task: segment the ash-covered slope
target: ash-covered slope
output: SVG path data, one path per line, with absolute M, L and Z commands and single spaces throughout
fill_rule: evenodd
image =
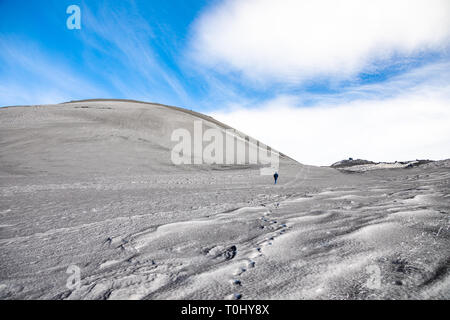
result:
M 170 138 L 175 129 L 186 129 L 194 140 L 194 121 L 202 121 L 204 131 L 210 128 L 216 128 L 225 135 L 225 129 L 233 129 L 210 117 L 185 109 L 155 104 L 124 100 L 84 100 L 54 105 L 0 108 L 0 114 L 1 174 L 47 174 L 45 173 L 62 174 L 143 173 L 155 174 L 177 170 L 189 170 L 193 167 L 176 168 L 171 161 L 171 150 L 178 143 Z M 234 141 L 243 141 L 247 148 L 252 147 L 257 148 L 265 145 L 249 138 L 239 131 L 233 131 Z M 295 162 L 282 154 L 282 161 Z M 248 155 L 244 164 L 250 163 Z M 203 140 L 203 148 L 207 146 L 207 142 Z M 207 159 L 202 163 L 208 163 Z M 208 165 L 202 169 L 208 169 Z

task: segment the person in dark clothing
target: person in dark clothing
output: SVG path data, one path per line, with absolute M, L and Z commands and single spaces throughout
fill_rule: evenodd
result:
M 278 183 L 277 182 L 278 177 L 278 173 L 276 171 L 274 175 L 273 175 L 275 183 L 274 184 Z

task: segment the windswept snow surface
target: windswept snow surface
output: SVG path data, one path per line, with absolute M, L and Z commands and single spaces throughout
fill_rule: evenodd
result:
M 274 185 L 272 176 L 261 176 L 259 168 L 252 166 L 174 166 L 170 161 L 170 132 L 177 127 L 191 128 L 197 115 L 162 106 L 116 101 L 91 101 L 48 106 L 2 108 L 0 115 L 0 299 L 436 299 L 450 299 L 450 194 L 450 162 L 438 162 L 409 169 L 387 169 L 358 173 L 345 173 L 334 169 L 304 166 L 286 158 L 281 161 L 279 184 Z M 81 272 L 81 284 L 76 288 L 67 288 L 69 266 L 77 266 Z

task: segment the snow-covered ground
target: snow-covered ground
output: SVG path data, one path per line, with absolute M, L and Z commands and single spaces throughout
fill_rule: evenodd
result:
M 429 160 L 419 160 L 396 162 L 380 162 L 376 163 L 371 161 L 361 160 L 345 160 L 334 163 L 331 167 L 335 168 L 339 170 L 350 172 L 363 172 L 375 170 L 388 169 L 410 168 L 421 165 L 423 166 L 429 163 L 434 162 Z
M 0 299 L 341 299 L 450 299 L 450 162 L 443 161 L 407 169 L 386 169 L 353 174 L 332 169 L 301 165 L 287 158 L 281 160 L 279 184 L 274 185 L 272 176 L 262 176 L 257 166 L 175 166 L 170 162 L 171 132 L 178 127 L 190 128 L 199 115 L 161 106 L 117 101 L 91 101 L 50 106 L 2 108 L 0 115 Z M 76 288 L 67 288 L 69 266 L 78 267 L 81 273 L 81 285 Z M 223 125 L 207 118 L 201 118 L 220 129 Z

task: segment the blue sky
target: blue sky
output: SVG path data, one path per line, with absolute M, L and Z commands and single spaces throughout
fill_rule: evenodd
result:
M 1 80 L 11 86 L 16 85 L 17 90 L 32 91 L 22 97 L 14 92 L 1 92 L 0 105 L 39 103 L 54 103 L 72 99 L 103 97 L 108 98 L 133 98 L 187 106 L 193 103 L 192 99 L 203 94 L 203 84 L 192 80 L 196 75 L 182 69 L 179 62 L 180 54 L 185 43 L 190 24 L 198 13 L 207 4 L 201 1 L 189 3 L 185 1 L 139 1 L 135 2 L 117 1 L 85 1 L 77 3 L 70 1 L 39 1 L 2 1 L 0 5 L 1 19 L 1 45 L 4 52 L 1 56 Z M 81 30 L 69 30 L 66 26 L 66 8 L 73 3 L 81 7 Z M 51 89 L 51 92 L 39 93 Z
M 23 1 L 1 0 L 0 5 L 0 106 L 57 103 L 70 100 L 93 98 L 123 98 L 157 102 L 184 107 L 211 114 L 306 163 L 326 164 L 347 156 L 371 158 L 375 160 L 393 160 L 399 157 L 450 157 L 447 150 L 449 133 L 441 119 L 448 120 L 450 55 L 450 6 L 448 1 L 433 0 L 429 1 L 363 1 L 274 1 L 264 0 L 230 1 L 95 1 L 33 0 Z M 415 119 L 426 119 L 426 128 L 441 128 L 418 145 L 414 135 L 417 128 L 408 124 L 401 131 L 379 125 L 388 121 L 394 108 L 407 108 L 414 104 Z M 377 115 L 359 140 L 348 143 L 342 127 L 356 128 L 372 107 Z M 81 30 L 68 30 L 66 8 L 73 3 L 81 8 Z M 374 142 L 381 147 L 375 151 L 367 147 L 367 139 L 373 140 L 378 132 L 394 132 L 405 138 L 400 146 L 387 137 Z M 325 114 L 339 118 L 343 122 L 331 123 L 319 132 Z M 300 118 L 289 126 L 294 114 Z M 437 140 L 436 134 L 448 136 Z

